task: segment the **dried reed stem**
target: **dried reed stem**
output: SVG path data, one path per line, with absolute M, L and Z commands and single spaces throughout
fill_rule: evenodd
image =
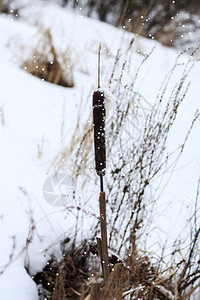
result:
M 100 192 L 99 202 L 100 212 L 100 216 L 101 234 L 101 249 L 102 255 L 101 259 L 102 259 L 103 272 L 105 283 L 106 284 L 108 279 L 109 271 L 109 264 L 108 253 L 107 236 L 107 232 L 106 213 L 106 205 L 105 196 L 105 192 Z

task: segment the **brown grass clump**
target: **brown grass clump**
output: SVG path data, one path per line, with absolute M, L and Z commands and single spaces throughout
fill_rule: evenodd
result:
M 104 286 L 102 282 L 98 284 L 99 280 L 93 281 L 90 287 L 90 291 L 85 300 L 120 300 L 124 299 L 163 300 L 184 300 L 189 299 L 200 286 L 199 279 L 199 270 L 196 269 L 194 273 L 187 277 L 185 272 L 186 268 L 189 268 L 191 256 L 191 252 L 185 258 L 188 263 L 183 264 L 180 260 L 177 265 L 166 266 L 162 260 L 158 260 L 154 258 L 149 254 L 138 250 L 135 243 L 134 233 L 131 238 L 132 242 L 132 249 L 126 256 L 125 260 L 115 263 L 115 265 L 111 264 L 111 260 L 113 260 L 113 255 L 110 259 L 110 265 L 112 269 L 108 278 L 106 285 Z M 192 252 L 195 246 L 194 241 L 191 245 L 191 250 Z M 182 290 L 180 282 L 184 282 L 185 286 Z M 99 277 L 94 275 L 93 279 Z M 195 236 L 196 239 L 197 232 Z
M 129 255 L 127 261 L 117 263 L 117 256 L 113 255 L 109 258 L 111 271 L 106 285 L 104 285 L 102 275 L 98 268 L 100 265 L 100 260 L 95 253 L 95 264 L 91 265 L 92 258 L 90 252 L 94 253 L 91 249 L 96 245 L 90 245 L 90 251 L 87 243 L 85 241 L 78 249 L 72 250 L 64 256 L 60 262 L 56 258 L 52 258 L 41 272 L 37 273 L 33 278 L 38 286 L 40 299 L 56 300 L 77 299 L 91 300 L 124 299 L 127 295 L 139 297 L 143 299 L 151 299 L 148 295 L 155 296 L 157 295 L 162 296 L 164 292 L 159 290 L 154 282 L 156 282 L 156 278 L 159 278 L 158 268 L 153 267 L 148 256 L 140 256 L 136 253 Z M 161 296 L 161 298 L 153 298 L 156 299 L 168 299 Z M 164 283 L 165 279 L 158 282 Z
M 88 247 L 84 241 L 79 248 L 71 251 L 66 254 L 63 254 L 63 258 L 59 261 L 55 258 L 53 258 L 48 262 L 43 270 L 35 275 L 33 279 L 38 286 L 40 299 L 57 300 L 75 299 L 79 299 L 82 292 L 84 288 L 85 283 L 88 277 L 88 272 L 87 259 L 89 254 Z
M 66 87 L 74 87 L 72 66 L 69 55 L 67 49 L 65 53 L 60 53 L 58 54 L 53 43 L 52 35 L 49 29 L 41 29 L 40 32 L 40 37 L 36 46 L 32 51 L 31 56 L 23 62 L 21 67 L 31 74 L 43 80 Z
M 191 245 L 191 250 L 185 258 L 185 261 L 180 261 L 172 266 L 166 266 L 163 259 L 154 259 L 149 253 L 143 251 L 139 251 L 136 245 L 136 237 L 133 233 L 130 238 L 132 246 L 122 259 L 113 253 L 109 256 L 110 272 L 106 285 L 104 284 L 103 277 L 100 268 L 100 260 L 97 245 L 84 241 L 78 248 L 74 249 L 63 255 L 63 257 L 59 262 L 55 257 L 50 260 L 42 271 L 36 274 L 33 278 L 38 286 L 40 299 L 53 300 L 65 300 L 70 299 L 79 300 L 120 300 L 124 299 L 163 300 L 187 300 L 200 286 L 198 279 L 199 275 L 198 270 L 188 276 L 187 272 L 190 268 L 191 252 L 194 252 L 194 241 Z M 195 241 L 198 239 L 195 234 Z M 184 288 L 181 284 L 184 283 Z
M 158 262 L 153 263 L 148 253 L 141 253 L 137 250 L 135 244 L 134 246 L 131 252 L 127 256 L 125 260 L 116 263 L 116 259 L 114 265 L 112 264 L 114 256 L 110 257 L 110 261 L 111 271 L 107 282 L 105 286 L 97 280 L 91 284 L 90 291 L 85 300 L 109 300 L 136 299 L 146 299 L 144 300 L 157 299 L 161 300 L 168 299 L 174 299 L 173 280 L 175 272 L 171 267 L 163 271 L 162 272 Z

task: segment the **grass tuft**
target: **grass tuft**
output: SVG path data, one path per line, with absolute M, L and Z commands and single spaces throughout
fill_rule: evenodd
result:
M 70 58 L 69 53 L 69 49 L 62 53 L 57 53 L 50 30 L 42 28 L 37 35 L 39 37 L 36 45 L 31 51 L 28 58 L 21 64 L 21 67 L 29 73 L 45 81 L 66 87 L 74 87 L 73 74 L 73 67 Z M 25 46 L 21 45 L 21 52 L 23 53 L 24 47 Z

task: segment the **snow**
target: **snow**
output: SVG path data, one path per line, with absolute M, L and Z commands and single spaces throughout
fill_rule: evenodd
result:
M 64 209 L 50 205 L 44 198 L 42 193 L 44 181 L 53 173 L 50 169 L 52 161 L 61 149 L 62 143 L 67 144 L 71 138 L 78 119 L 78 108 L 80 104 L 80 99 L 84 100 L 87 96 L 96 86 L 96 52 L 100 40 L 103 46 L 102 54 L 103 58 L 102 67 L 103 79 L 101 88 L 106 89 L 106 76 L 111 72 L 109 63 L 116 54 L 119 46 L 121 47 L 122 55 L 126 56 L 125 49 L 133 36 L 106 24 L 90 19 L 52 4 L 38 2 L 29 8 L 25 7 L 21 12 L 22 19 L 13 20 L 10 16 L 0 15 L 0 73 L 1 93 L 0 106 L 3 110 L 6 125 L 0 124 L 0 137 L 1 141 L 0 156 L 0 185 L 1 189 L 0 218 L 1 243 L 0 248 L 0 269 L 3 273 L 0 277 L 0 299 L 17 300 L 33 300 L 38 299 L 37 290 L 35 284 L 25 270 L 24 265 L 29 266 L 31 273 L 35 273 L 44 267 L 52 252 L 59 252 L 59 240 L 66 236 L 73 239 L 76 219 L 76 209 L 72 209 L 71 214 Z M 169 233 L 174 233 L 173 237 L 179 232 L 188 216 L 187 208 L 195 199 L 196 188 L 199 172 L 200 161 L 199 157 L 200 147 L 199 133 L 200 121 L 198 121 L 192 132 L 185 150 L 165 191 L 158 209 L 162 217 L 156 218 L 154 226 L 160 228 L 153 233 L 149 244 L 169 237 Z M 38 30 L 38 26 L 50 27 L 57 48 L 69 46 L 72 58 L 75 64 L 75 87 L 70 89 L 57 86 L 42 81 L 28 74 L 19 68 L 20 60 L 19 50 L 15 43 L 21 41 L 31 47 L 32 43 L 32 38 Z M 147 53 L 156 45 L 150 59 L 145 63 L 135 84 L 135 91 L 139 91 L 149 102 L 153 103 L 161 83 L 167 73 L 173 66 L 178 54 L 175 50 L 166 48 L 159 44 L 138 37 L 132 52 L 133 57 L 131 63 L 130 74 L 125 79 L 131 82 L 137 68 L 144 56 L 140 53 Z M 182 107 L 173 131 L 168 142 L 169 149 L 175 149 L 183 141 L 196 109 L 200 108 L 199 99 L 199 78 L 200 65 L 197 61 L 188 78 L 192 83 Z M 87 224 L 79 224 L 80 228 L 77 242 L 88 236 L 94 221 L 94 216 L 87 214 Z M 35 229 L 29 246 L 26 250 L 27 237 L 32 233 L 30 229 L 34 222 Z M 84 109 L 82 123 L 86 119 L 91 108 L 89 103 Z M 174 73 L 174 80 L 179 77 L 182 71 L 181 67 Z M 62 138 L 63 106 L 64 108 L 64 138 Z M 42 151 L 42 157 L 38 159 L 38 144 Z M 179 59 L 184 62 L 189 57 L 185 54 Z M 90 211 L 98 214 L 98 211 L 90 206 Z M 106 92 L 111 102 L 113 101 L 110 92 Z M 108 108 L 111 116 L 112 103 Z M 88 194 L 83 190 L 83 198 Z M 9 257 L 13 250 L 13 256 Z M 174 200 L 169 202 L 169 198 Z M 82 203 L 86 200 L 81 199 Z
M 22 299 L 31 300 L 37 300 L 38 298 L 38 294 L 36 285 L 28 274 L 24 268 L 22 263 L 20 264 L 16 264 L 17 263 L 10 265 L 6 273 L 2 275 L 1 282 L 1 299 L 14 299 L 18 300 Z M 3 280 L 3 285 L 2 283 Z

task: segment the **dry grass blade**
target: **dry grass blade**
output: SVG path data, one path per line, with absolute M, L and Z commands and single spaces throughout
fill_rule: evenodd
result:
M 189 298 L 200 286 L 200 284 L 197 284 L 197 285 L 193 287 L 190 291 L 178 299 L 181 300 L 185 300 L 189 299 Z
M 94 283 L 91 289 L 91 293 L 89 294 L 85 300 L 87 299 L 88 300 L 99 300 L 101 297 L 101 293 L 100 288 L 98 283 Z
M 102 292 L 102 300 L 104 299 L 106 300 L 113 299 L 116 297 L 117 300 L 121 300 L 122 298 L 122 282 L 124 269 L 123 264 L 116 264 L 114 267 L 114 268 L 110 274 L 107 282 Z

